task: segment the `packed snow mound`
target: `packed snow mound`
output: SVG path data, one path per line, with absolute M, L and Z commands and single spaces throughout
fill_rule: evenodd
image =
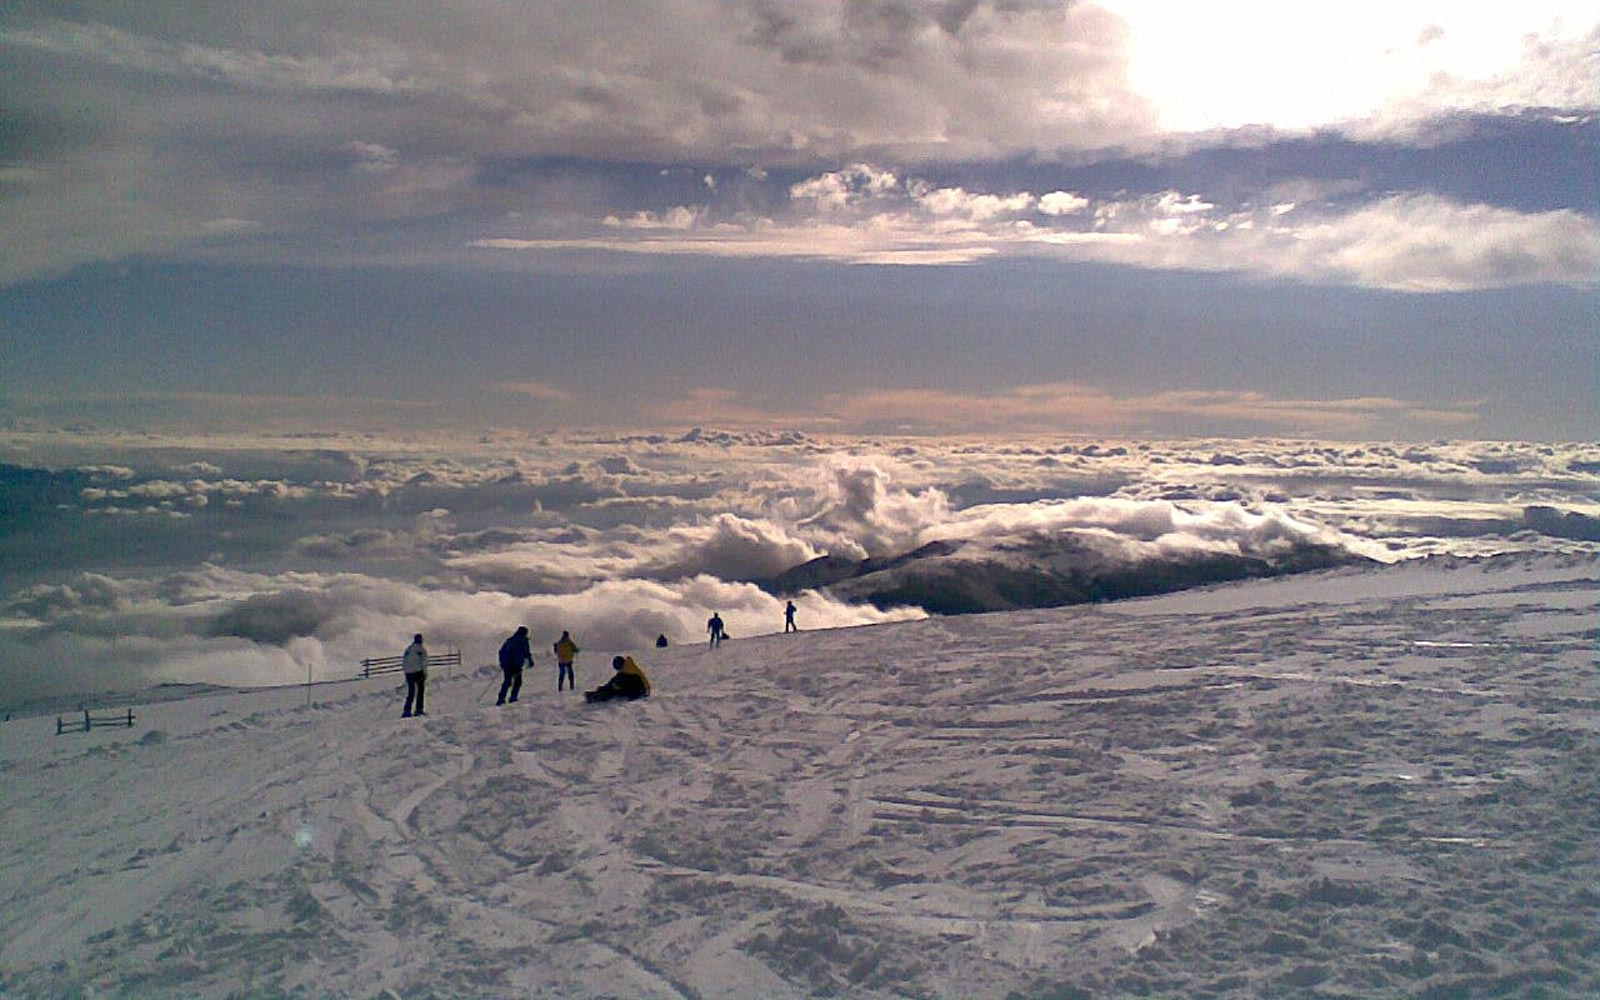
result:
M 1594 646 L 1600 579 L 1594 558 L 1511 558 L 1334 570 L 1119 603 L 914 621 L 636 652 L 656 690 L 645 702 L 595 707 L 555 690 L 554 669 L 532 672 L 516 705 L 493 707 L 500 671 L 487 665 L 431 678 L 427 717 L 403 720 L 393 679 L 158 700 L 135 706 L 136 726 L 57 735 L 51 716 L 0 724 L 6 835 L 0 842 L 0 996 L 287 997 L 989 998 L 1121 996 L 1600 996 L 1594 775 L 1600 771 L 1600 690 Z M 584 688 L 602 681 L 610 655 L 583 654 L 577 668 Z

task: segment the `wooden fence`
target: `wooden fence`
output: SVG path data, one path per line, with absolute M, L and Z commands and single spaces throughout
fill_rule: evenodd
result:
M 57 735 L 69 732 L 88 732 L 95 728 L 118 727 L 132 728 L 135 720 L 134 712 L 130 707 L 125 714 L 115 713 L 96 713 L 84 708 L 81 721 L 75 718 L 70 722 L 58 716 L 56 730 Z
M 366 678 L 378 675 L 401 672 L 403 664 L 403 655 L 380 656 L 361 660 L 360 678 Z M 460 667 L 462 663 L 462 654 L 458 649 L 443 653 L 429 655 L 428 665 L 430 671 L 446 667 Z

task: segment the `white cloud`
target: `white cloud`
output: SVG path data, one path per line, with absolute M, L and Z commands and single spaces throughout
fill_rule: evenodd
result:
M 1465 111 L 1496 113 L 1531 107 L 1595 109 L 1600 103 L 1594 64 L 1599 18 L 1593 5 L 1575 0 L 1548 0 L 1506 5 L 1409 0 L 1336 11 L 1306 4 L 1290 7 L 1264 0 L 1238 0 L 1206 5 L 1158 5 L 1129 0 L 1101 0 L 1100 4 L 1128 23 L 1130 81 L 1156 107 L 1162 127 L 1175 133 L 1262 126 L 1282 131 L 1340 127 L 1358 134 L 1399 133 L 1420 128 L 1441 115 Z
M 915 193 L 915 199 L 923 210 L 933 217 L 957 216 L 977 222 L 986 222 L 1001 216 L 1015 215 L 1027 212 L 1034 208 L 1037 199 L 1025 192 L 1001 196 L 989 194 L 975 194 L 958 187 L 932 189 Z
M 818 210 L 825 212 L 842 211 L 863 202 L 888 195 L 899 187 L 899 182 L 894 173 L 866 164 L 857 164 L 845 170 L 824 173 L 790 186 L 789 194 L 792 200 L 813 203 Z
M 629 222 L 607 219 L 611 228 L 632 231 L 623 239 L 477 241 L 479 248 L 513 250 L 590 248 L 640 254 L 690 254 L 733 257 L 805 257 L 877 264 L 959 265 L 1002 254 L 1032 254 L 1149 268 L 1236 272 L 1254 276 L 1414 292 L 1460 291 L 1546 283 L 1583 285 L 1600 281 L 1600 225 L 1571 210 L 1525 212 L 1422 194 L 1393 195 L 1363 204 L 1303 204 L 1275 201 L 1228 211 L 1199 193 L 1171 190 L 1118 200 L 1095 201 L 1062 192 L 993 194 L 932 185 L 915 177 L 903 182 L 890 172 L 861 164 L 846 172 L 826 173 L 793 185 L 795 213 L 785 216 L 714 220 L 702 211 L 677 210 L 664 219 L 646 214 Z
M 346 149 L 356 161 L 353 169 L 363 172 L 381 173 L 391 171 L 399 165 L 400 156 L 396 149 L 376 143 L 353 142 L 346 145 Z
M 692 229 L 705 214 L 704 208 L 691 206 L 676 206 L 663 213 L 639 212 L 626 217 L 608 216 L 602 221 L 605 226 L 622 229 L 686 231 Z
M 1049 216 L 1075 215 L 1087 209 L 1091 204 L 1088 198 L 1074 193 L 1062 191 L 1051 191 L 1039 197 L 1039 208 L 1042 213 Z
M 1591 284 L 1600 279 L 1600 230 L 1593 219 L 1568 210 L 1528 213 L 1482 205 L 1467 205 L 1434 196 L 1420 195 L 1389 198 L 1293 234 L 1308 249 L 1305 277 L 1335 276 L 1363 286 L 1422 292 L 1457 291 L 1537 283 Z

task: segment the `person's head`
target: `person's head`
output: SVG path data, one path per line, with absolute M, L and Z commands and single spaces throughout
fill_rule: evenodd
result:
M 414 635 L 413 642 L 419 644 L 423 643 L 423 635 L 420 633 Z
M 528 627 L 524 625 L 519 627 L 516 631 L 516 635 L 521 636 L 526 636 L 529 632 Z
M 566 639 L 570 637 L 568 630 L 563 630 L 562 635 L 561 633 L 561 638 Z
M 612 665 L 614 670 L 621 670 L 625 661 L 623 656 L 618 655 L 613 658 Z

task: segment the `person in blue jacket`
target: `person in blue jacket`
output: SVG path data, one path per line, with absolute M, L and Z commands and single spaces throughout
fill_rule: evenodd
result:
M 499 649 L 499 663 L 503 673 L 503 681 L 496 704 L 503 705 L 509 702 L 516 702 L 521 689 L 524 668 L 532 666 L 530 635 L 527 626 L 520 626 L 513 635 L 507 638 Z

